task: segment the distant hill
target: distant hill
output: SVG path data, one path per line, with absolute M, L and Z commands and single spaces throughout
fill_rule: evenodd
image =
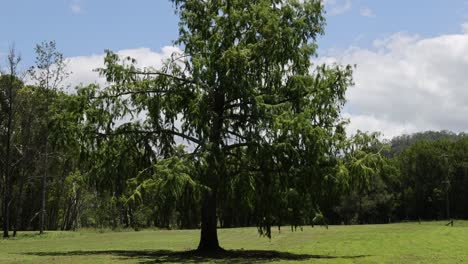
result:
M 420 132 L 408 135 L 406 134 L 392 138 L 389 143 L 390 143 L 391 148 L 389 152 L 389 156 L 393 157 L 400 154 L 402 152 L 408 147 L 419 141 L 423 140 L 432 141 L 436 141 L 442 139 L 446 139 L 456 141 L 463 138 L 468 136 L 468 134 L 464 133 L 464 132 L 457 134 L 451 131 L 444 130 L 442 131 L 430 131 Z

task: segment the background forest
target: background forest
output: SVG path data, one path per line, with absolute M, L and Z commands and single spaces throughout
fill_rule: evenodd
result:
M 186 173 L 191 169 L 180 162 L 189 154 L 181 144 L 174 149 L 169 159 L 158 161 L 155 169 L 161 173 L 160 183 L 144 173 L 156 161 L 160 160 L 159 151 L 145 141 L 146 135 L 121 134 L 110 137 L 96 134 L 92 137 L 98 140 L 98 149 L 91 145 L 86 123 L 93 120 L 84 120 L 80 111 L 88 97 L 84 92 L 87 88 L 81 88 L 75 93 L 66 93 L 61 89 L 25 84 L 21 79 L 21 74 L 14 72 L 0 76 L 1 122 L 1 142 L 2 160 L 0 168 L 2 173 L 2 224 L 6 223 L 5 207 L 9 207 L 9 228 L 15 235 L 17 230 L 41 230 L 42 196 L 45 192 L 44 230 L 72 230 L 83 227 L 106 228 L 136 228 L 154 227 L 171 229 L 198 228 L 200 224 L 200 194 L 189 181 L 182 180 L 175 174 Z M 279 226 L 292 224 L 298 226 L 314 224 L 362 224 L 453 218 L 468 218 L 468 183 L 466 173 L 468 154 L 468 139 L 464 133 L 456 134 L 449 131 L 428 131 L 381 141 L 377 133 L 358 133 L 343 140 L 343 147 L 335 159 L 347 169 L 337 174 L 318 176 L 316 187 L 317 203 L 314 209 L 295 207 L 294 199 L 300 199 L 293 189 L 286 190 L 275 203 L 273 224 Z M 256 191 L 250 184 L 251 178 L 246 176 L 225 184 L 217 210 L 220 227 L 257 226 Z M 321 216 L 317 218 L 314 210 L 320 210 Z M 61 73 L 54 70 L 52 78 Z M 107 115 L 104 111 L 92 115 Z M 93 108 L 85 111 L 98 111 Z

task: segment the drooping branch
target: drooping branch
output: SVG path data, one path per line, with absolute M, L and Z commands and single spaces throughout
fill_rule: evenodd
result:
M 228 114 L 223 116 L 224 119 L 237 120 L 246 120 L 250 118 L 251 119 L 256 117 L 255 115 L 249 114 Z
M 228 145 L 224 146 L 224 150 L 228 151 L 234 149 L 242 147 L 250 146 L 254 144 L 254 142 L 245 142 L 241 143 L 238 143 L 230 145 Z
M 115 94 L 107 95 L 103 95 L 90 97 L 90 99 L 116 98 L 127 95 L 142 94 L 165 94 L 172 93 L 175 91 L 166 90 L 154 89 L 150 89 L 148 90 L 128 91 L 120 92 Z M 167 73 L 155 71 L 153 72 L 135 71 L 131 71 L 128 73 L 138 75 L 155 75 L 162 76 L 174 79 L 183 83 L 187 83 L 191 84 L 200 85 L 205 87 L 209 87 L 208 85 L 198 82 L 194 80 L 184 78 L 173 75 Z
M 229 103 L 224 106 L 224 110 L 227 110 L 235 108 L 244 106 L 254 104 L 250 102 L 241 102 L 239 103 Z
M 158 130 L 119 130 L 112 132 L 97 132 L 96 134 L 100 136 L 112 136 L 130 134 L 168 134 L 172 135 L 177 136 L 190 141 L 196 144 L 200 144 L 201 142 L 200 140 L 194 137 L 173 130 L 167 129 L 160 129 Z
M 310 91 L 300 94 L 299 96 L 289 97 L 277 101 L 269 102 L 265 102 L 264 104 L 271 106 L 275 106 L 290 102 L 297 99 L 306 97 L 310 95 L 311 93 Z M 329 87 L 334 87 L 338 85 L 338 84 L 341 80 L 341 75 L 338 74 L 338 75 L 331 86 Z M 319 79 L 320 75 L 317 75 L 314 83 L 315 89 L 319 89 L 318 88 Z
M 90 97 L 90 99 L 97 99 L 112 98 L 116 98 L 127 95 L 142 94 L 148 94 L 152 93 L 161 94 L 169 93 L 171 91 L 163 90 L 141 90 L 137 91 L 127 91 L 114 94 L 110 95 L 103 95 Z
M 227 133 L 237 137 L 244 140 L 248 140 L 248 138 L 236 132 L 228 130 Z
M 131 71 L 128 73 L 138 75 L 148 75 L 146 76 L 154 75 L 167 77 L 181 82 L 184 83 L 189 83 L 199 85 L 206 87 L 210 87 L 207 85 L 194 80 L 181 77 L 166 73 L 157 71 L 150 72 L 140 71 Z

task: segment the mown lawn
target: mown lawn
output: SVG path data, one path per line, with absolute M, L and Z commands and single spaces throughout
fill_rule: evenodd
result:
M 407 223 L 382 225 L 344 226 L 332 226 L 328 229 L 320 227 L 304 227 L 303 231 L 292 232 L 284 226 L 280 235 L 275 231 L 271 240 L 259 237 L 255 228 L 221 229 L 219 233 L 221 245 L 230 251 L 222 256 L 198 257 L 186 252 L 196 247 L 199 235 L 198 230 L 155 231 L 99 232 L 87 230 L 72 232 L 49 232 L 43 236 L 39 236 L 34 233 L 22 233 L 18 238 L 7 240 L 0 240 L 0 263 L 183 263 L 198 263 L 202 262 L 215 263 L 362 263 L 468 263 L 468 221 L 456 221 L 454 227 L 446 227 L 444 222 Z

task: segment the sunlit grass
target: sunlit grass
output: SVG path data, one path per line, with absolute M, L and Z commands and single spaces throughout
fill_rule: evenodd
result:
M 43 237 L 34 232 L 21 232 L 19 237 L 7 240 L 0 240 L 0 263 L 171 263 L 189 262 L 236 263 L 272 263 L 283 262 L 306 263 L 468 263 L 468 221 L 456 221 L 454 227 L 447 227 L 444 222 L 407 223 L 382 225 L 342 226 L 331 226 L 327 229 L 320 227 L 304 227 L 303 231 L 291 232 L 289 228 L 283 227 L 280 234 L 276 229 L 271 240 L 259 236 L 255 228 L 223 229 L 219 231 L 220 241 L 224 249 L 233 250 L 227 256 L 205 257 L 197 257 L 183 252 L 196 248 L 199 236 L 199 230 L 146 230 L 137 232 L 126 230 L 115 232 L 108 230 L 81 230 L 74 232 L 47 232 Z

